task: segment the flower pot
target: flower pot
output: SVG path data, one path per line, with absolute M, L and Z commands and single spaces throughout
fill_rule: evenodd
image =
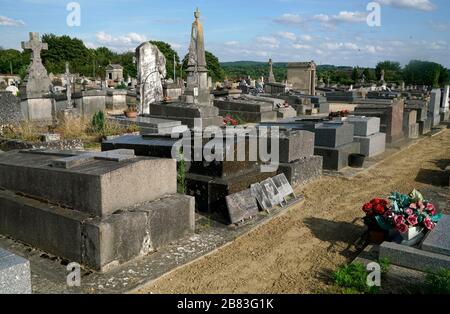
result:
M 370 230 L 369 228 L 368 235 L 368 240 L 370 243 L 379 244 L 383 243 L 386 239 L 387 240 L 386 232 L 385 231 L 377 230 Z
M 362 168 L 365 160 L 366 156 L 361 154 L 350 154 L 349 159 L 349 166 L 355 168 Z
M 137 116 L 137 111 L 124 111 L 125 116 L 128 118 L 136 118 Z
M 416 237 L 423 232 L 424 228 L 422 227 L 409 227 L 407 232 L 403 233 L 400 233 L 404 240 L 408 241 Z

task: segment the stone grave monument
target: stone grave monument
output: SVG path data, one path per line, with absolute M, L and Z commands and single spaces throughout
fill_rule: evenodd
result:
M 450 86 L 448 85 L 446 85 L 443 90 L 441 104 L 440 113 L 441 117 L 441 121 L 444 122 L 448 121 L 450 117 L 450 92 Z
M 26 150 L 5 152 L 0 157 L 0 233 L 56 256 L 79 263 L 90 269 L 97 271 L 107 271 L 134 258 L 145 255 L 163 246 L 194 232 L 194 198 L 188 196 L 177 194 L 177 173 L 175 160 L 158 158 L 136 157 L 132 151 L 120 150 L 98 153 L 63 151 Z
M 203 25 L 200 20 L 200 13 L 198 9 L 194 14 L 195 20 L 192 25 L 191 35 L 188 59 L 187 76 L 187 86 L 183 94 L 178 101 L 165 103 L 158 102 L 151 104 L 150 113 L 150 117 L 179 121 L 191 128 L 203 129 L 209 126 L 223 126 L 223 118 L 219 116 L 219 110 L 212 105 L 210 91 L 208 87 L 208 73 L 205 54 L 205 49 Z
M 440 89 L 434 89 L 431 91 L 431 95 L 429 109 L 428 114 L 432 121 L 432 127 L 437 127 L 440 123 L 441 119 L 440 114 L 440 106 L 442 94 Z
M 386 138 L 386 134 L 380 132 L 380 118 L 376 117 L 367 117 L 351 116 L 344 120 L 354 126 L 354 140 L 360 143 L 360 153 L 368 157 L 373 157 L 381 154 L 385 152 Z
M 22 49 L 27 50 L 31 50 L 31 62 L 27 69 L 27 74 L 20 86 L 21 106 L 24 118 L 33 121 L 37 120 L 51 121 L 53 117 L 53 109 L 52 100 L 50 95 L 51 87 L 51 83 L 46 70 L 42 62 L 41 55 L 41 50 L 48 50 L 48 44 L 40 41 L 39 33 L 31 32 L 29 35 L 31 39 L 27 42 L 22 42 Z

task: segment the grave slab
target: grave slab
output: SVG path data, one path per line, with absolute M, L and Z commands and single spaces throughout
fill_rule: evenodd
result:
M 176 181 L 167 179 L 176 177 L 176 160 L 139 157 L 129 159 L 127 155 L 116 154 L 110 152 L 99 159 L 96 154 L 79 155 L 68 157 L 69 169 L 53 167 L 52 162 L 61 163 L 61 156 L 48 154 L 11 151 L 0 156 L 0 187 L 51 202 L 98 216 L 104 216 L 109 215 L 122 208 L 137 202 L 155 200 L 163 196 L 176 193 Z M 77 159 L 74 164 L 72 159 Z M 125 181 L 125 177 L 130 179 Z
M 446 269 L 450 268 L 450 256 L 435 253 L 391 242 L 385 242 L 380 245 L 379 258 L 387 258 L 392 264 L 405 267 L 422 271 L 438 271 L 443 268 Z
M 259 211 L 257 203 L 256 198 L 252 193 L 251 189 L 249 189 L 230 195 L 226 196 L 226 201 L 230 218 L 231 223 L 237 223 L 256 216 Z
M 445 255 L 450 256 L 450 215 L 443 215 L 441 219 L 433 230 L 427 235 L 422 243 L 422 249 L 426 251 Z

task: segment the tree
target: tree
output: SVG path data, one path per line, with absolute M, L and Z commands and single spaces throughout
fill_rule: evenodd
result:
M 402 69 L 399 62 L 388 61 L 384 61 L 378 63 L 375 70 L 376 74 L 376 77 L 379 81 L 381 78 L 382 69 L 385 73 L 384 80 L 387 82 L 393 82 L 400 83 L 402 80 L 403 76 Z
M 351 78 L 355 84 L 356 83 L 360 80 L 361 75 L 360 72 L 360 71 L 358 67 L 354 67 L 352 72 L 352 76 Z
M 407 84 L 418 85 L 425 85 L 429 86 L 436 87 L 447 84 L 449 81 L 448 69 L 437 63 L 433 62 L 416 60 L 411 60 L 409 64 L 405 66 L 404 71 L 404 79 Z
M 176 51 L 173 50 L 170 44 L 160 41 L 151 41 L 149 42 L 157 46 L 161 53 L 165 56 L 166 60 L 166 65 L 167 79 L 175 77 L 174 76 L 174 55 L 176 64 L 179 65 L 180 61 L 179 57 Z M 179 66 L 178 67 L 177 65 L 176 69 L 178 72 Z
M 60 36 L 52 34 L 43 34 L 42 41 L 48 44 L 49 50 L 42 50 L 42 58 L 45 66 L 48 72 L 57 73 L 65 73 L 65 62 L 70 62 L 71 72 L 77 72 L 84 75 L 90 75 L 93 68 L 88 66 L 92 64 L 93 56 L 92 51 L 86 47 L 82 41 L 76 38 L 72 38 L 66 35 Z
M 225 72 L 222 67 L 217 57 L 215 56 L 211 53 L 207 51 L 206 50 L 205 54 L 208 72 L 208 75 L 211 76 L 213 81 L 221 81 L 223 80 L 225 76 Z M 183 70 L 187 70 L 188 60 L 188 54 L 184 57 L 183 62 Z M 183 76 L 185 77 L 185 73 Z

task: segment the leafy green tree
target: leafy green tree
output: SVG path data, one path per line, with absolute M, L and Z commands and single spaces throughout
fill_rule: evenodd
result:
M 175 57 L 177 75 L 178 77 L 180 66 L 179 68 L 180 59 L 176 51 L 174 51 L 170 44 L 167 43 L 162 41 L 151 41 L 149 42 L 155 45 L 156 45 L 161 52 L 165 56 L 166 60 L 166 65 L 167 79 L 175 77 L 174 76 L 174 55 Z
M 206 50 L 205 54 L 208 71 L 209 71 L 208 75 L 211 76 L 213 81 L 220 81 L 224 79 L 225 77 L 225 72 L 222 67 L 217 57 L 215 56 L 211 53 L 207 51 Z M 187 70 L 188 60 L 188 55 L 186 55 L 183 60 L 183 70 Z M 186 76 L 185 72 L 184 74 L 184 78 Z
M 405 66 L 404 71 L 404 79 L 407 84 L 420 85 L 426 85 L 436 87 L 447 84 L 449 81 L 449 77 L 448 70 L 441 65 L 437 63 L 433 62 L 416 60 L 411 60 L 409 64 Z
M 355 83 L 359 81 L 361 76 L 360 69 L 358 67 L 354 67 L 352 72 L 352 76 L 351 78 Z
M 393 82 L 400 83 L 402 80 L 403 76 L 402 69 L 399 62 L 388 61 L 384 61 L 378 63 L 375 70 L 377 79 L 380 80 L 381 76 L 382 70 L 384 70 L 385 74 L 384 78 L 386 82 Z
M 48 72 L 59 73 L 65 72 L 65 62 L 70 62 L 71 71 L 80 73 L 84 75 L 90 75 L 86 72 L 88 69 L 87 64 L 91 64 L 93 57 L 92 51 L 86 47 L 82 41 L 76 38 L 72 38 L 66 35 L 60 36 L 52 34 L 44 34 L 42 37 L 42 41 L 48 44 L 49 49 L 42 51 L 42 58 L 45 66 Z

